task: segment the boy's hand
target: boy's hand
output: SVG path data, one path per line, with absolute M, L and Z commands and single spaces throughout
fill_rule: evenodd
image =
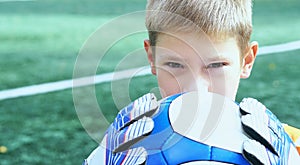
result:
M 285 164 L 294 164 L 299 161 L 299 157 L 293 144 L 291 140 L 285 132 L 283 127 L 280 121 L 276 117 L 276 116 L 266 109 L 266 107 L 255 99 L 248 98 L 243 100 L 240 104 L 240 109 L 242 116 L 242 125 L 243 129 L 248 136 L 255 140 L 249 140 L 244 142 L 243 147 L 243 153 L 246 159 L 251 163 L 257 165 L 264 164 L 262 165 Z
M 136 100 L 120 111 L 114 121 L 110 126 L 106 132 L 106 134 L 101 144 L 89 157 L 84 164 L 92 165 L 96 164 L 117 165 L 121 164 L 123 165 L 142 164 L 146 161 L 147 153 L 145 149 L 141 147 L 137 148 L 129 149 L 131 145 L 135 143 L 140 140 L 148 134 L 150 134 L 154 127 L 153 120 L 146 116 L 152 116 L 158 108 L 157 100 L 154 94 L 149 93 L 143 96 Z

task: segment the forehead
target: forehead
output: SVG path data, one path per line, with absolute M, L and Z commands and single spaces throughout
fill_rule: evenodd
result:
M 209 36 L 190 33 L 162 33 L 157 36 L 156 51 L 156 56 L 163 54 L 173 55 L 175 54 L 183 58 L 189 58 L 196 59 L 194 58 L 209 59 L 226 58 L 235 59 L 239 59 L 240 55 L 239 48 L 236 39 L 232 37 L 220 40 L 211 39 Z

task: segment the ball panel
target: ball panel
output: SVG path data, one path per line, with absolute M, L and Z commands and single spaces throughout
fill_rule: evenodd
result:
M 155 125 L 153 130 L 152 133 L 152 134 L 156 134 L 161 132 L 162 131 L 167 129 L 171 127 L 170 126 L 169 113 L 168 112 L 171 104 L 173 100 L 177 98 L 180 94 L 172 96 L 171 96 L 165 100 L 160 104 L 158 112 L 153 116 L 153 120 Z
M 202 95 L 197 92 L 191 92 L 189 93 L 185 93 L 174 99 L 170 106 L 169 111 L 169 116 L 171 125 L 175 132 L 194 140 L 202 143 L 227 149 L 236 152 L 242 152 L 242 148 L 241 148 L 243 141 L 248 138 L 242 133 L 241 120 L 239 114 L 239 106 L 235 102 L 220 95 L 211 93 L 206 93 L 205 96 Z M 212 119 L 208 116 L 216 116 Z
M 162 149 L 162 152 L 168 164 L 181 164 L 189 162 L 202 161 L 209 161 L 226 163 L 231 164 L 238 164 L 249 165 L 249 163 L 244 158 L 241 153 L 238 153 L 234 152 L 224 149 L 204 144 L 190 139 L 176 133 L 174 133 L 166 142 Z
M 183 165 L 234 165 L 232 164 L 225 163 L 219 162 L 205 161 L 193 161 L 195 162 L 191 162 L 180 164 Z
M 210 147 L 201 143 L 196 142 L 183 136 L 176 133 L 174 133 L 168 140 L 165 144 L 162 149 L 163 154 L 168 164 L 179 164 L 184 163 L 189 161 L 204 160 L 210 160 Z M 198 154 L 201 153 L 203 154 Z
M 215 147 L 213 145 L 211 152 L 211 160 L 213 161 L 227 163 L 232 164 L 249 165 L 250 165 L 248 161 L 245 159 L 241 153 L 234 152 L 226 149 Z
M 147 165 L 168 165 L 163 155 L 162 154 L 161 150 L 150 150 L 146 152 L 148 153 L 147 161 Z

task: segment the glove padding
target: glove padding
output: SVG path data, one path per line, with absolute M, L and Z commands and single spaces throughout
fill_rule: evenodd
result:
M 297 164 L 293 158 L 300 157 L 297 155 L 289 155 L 294 153 L 295 147 L 293 143 L 289 137 L 286 133 L 281 123 L 272 112 L 271 112 L 262 104 L 256 100 L 251 98 L 247 98 L 242 100 L 240 104 L 240 111 L 242 115 L 241 120 L 243 129 L 248 136 L 254 140 L 246 140 L 243 145 L 243 154 L 246 159 L 251 163 L 257 165 L 277 165 Z
M 136 100 L 120 111 L 114 121 L 107 130 L 105 136 L 102 141 L 100 146 L 85 160 L 84 164 L 89 165 L 95 165 L 100 163 L 108 165 L 134 165 L 144 164 L 146 160 L 147 156 L 146 150 L 142 147 L 134 148 L 130 148 L 130 146 L 140 140 L 148 134 L 153 130 L 154 126 L 153 120 L 146 116 L 152 116 L 156 111 L 158 107 L 157 99 L 154 94 L 149 93 L 143 96 Z

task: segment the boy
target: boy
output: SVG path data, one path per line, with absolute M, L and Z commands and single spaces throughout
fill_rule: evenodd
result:
M 184 92 L 207 90 L 207 91 L 220 94 L 233 100 L 235 99 L 239 84 L 240 78 L 249 78 L 254 63 L 258 49 L 258 42 L 249 43 L 252 30 L 252 23 L 251 19 L 252 9 L 252 5 L 251 0 L 148 0 L 146 20 L 146 25 L 149 32 L 149 40 L 144 40 L 144 45 L 151 68 L 152 74 L 156 76 L 162 97 L 164 98 L 171 95 Z M 135 165 L 145 161 L 145 151 L 140 148 L 135 151 L 135 157 L 130 157 L 132 150 L 126 153 L 128 157 L 134 158 Z M 88 163 L 99 162 L 103 161 L 103 155 L 102 151 L 96 150 L 89 158 Z M 295 142 L 299 136 L 298 130 L 285 125 L 285 128 Z M 106 159 L 110 159 L 114 157 L 115 163 L 121 159 L 126 164 L 127 159 L 115 156 L 111 153 L 106 153 Z M 256 159 L 248 161 L 254 163 L 262 159 L 253 153 Z M 135 124 L 131 124 L 128 129 L 131 129 Z M 111 138 L 118 135 L 110 134 Z M 275 162 L 270 159 L 270 163 Z M 258 142 L 264 143 L 263 140 Z M 108 134 L 112 131 L 108 130 Z M 121 119 L 116 119 L 116 122 Z

